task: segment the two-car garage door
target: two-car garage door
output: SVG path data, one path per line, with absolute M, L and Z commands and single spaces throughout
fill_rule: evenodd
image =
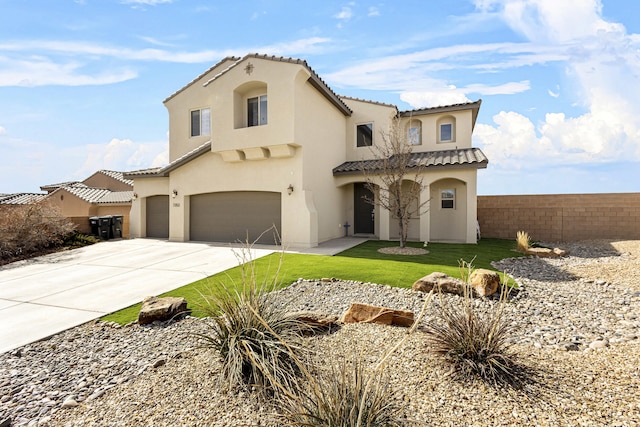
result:
M 271 192 L 222 192 L 194 195 L 190 197 L 190 240 L 197 241 L 238 242 L 256 242 L 266 244 L 277 244 L 273 230 L 268 230 L 275 225 L 277 230 L 281 230 L 281 193 Z

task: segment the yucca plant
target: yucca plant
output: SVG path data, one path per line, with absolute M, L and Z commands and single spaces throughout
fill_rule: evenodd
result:
M 474 304 L 470 291 L 455 301 L 446 302 L 441 299 L 441 308 L 434 321 L 424 328 L 430 351 L 442 357 L 453 366 L 453 372 L 459 379 L 466 380 L 477 378 L 493 385 L 506 385 L 520 387 L 527 379 L 523 377 L 525 370 L 518 362 L 518 358 L 511 348 L 510 338 L 514 327 L 504 320 L 504 308 L 508 292 L 506 285 L 502 291 L 500 300 L 489 313 L 480 313 Z M 462 262 L 460 267 L 470 272 L 472 268 L 470 264 Z M 463 271 L 463 277 L 468 277 Z
M 516 250 L 523 253 L 530 249 L 531 245 L 531 241 L 530 237 L 528 233 L 524 231 L 518 231 L 516 235 Z
M 282 418 L 284 425 L 295 426 L 350 427 L 363 426 L 372 427 L 399 426 L 406 425 L 403 419 L 403 409 L 399 399 L 389 385 L 386 378 L 381 371 L 368 372 L 360 361 L 343 361 L 334 361 L 330 369 L 318 375 L 314 379 L 281 400 L 283 412 Z
M 222 283 L 212 289 L 208 295 L 202 295 L 205 303 L 201 309 L 209 316 L 210 332 L 197 334 L 203 347 L 210 348 L 216 352 L 222 363 L 221 374 L 228 388 L 232 389 L 236 387 L 257 388 L 261 394 L 272 395 L 282 388 L 293 386 L 300 371 L 300 360 L 304 359 L 304 350 L 300 343 L 305 324 L 287 312 L 281 304 L 277 304 L 271 291 L 275 289 L 277 284 L 277 273 L 273 282 L 258 281 L 254 262 L 250 259 L 250 244 L 241 251 L 241 283 L 228 285 Z

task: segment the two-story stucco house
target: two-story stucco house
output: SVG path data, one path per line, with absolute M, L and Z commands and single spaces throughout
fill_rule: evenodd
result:
M 372 157 L 371 144 L 381 144 L 381 133 L 388 130 L 393 117 L 400 117 L 413 145 L 415 161 L 424 166 L 422 200 L 429 200 L 428 211 L 411 221 L 409 240 L 476 243 L 476 193 L 477 169 L 486 168 L 488 160 L 480 150 L 472 147 L 472 134 L 481 101 L 410 111 L 400 111 L 392 105 L 339 96 L 302 60 L 251 54 L 242 58 L 232 57 L 225 58 L 163 101 L 169 113 L 170 162 L 168 166 L 127 173 L 126 177 L 134 180 L 134 200 L 131 211 L 131 236 L 166 238 L 175 241 L 202 241 L 223 242 L 253 240 L 275 223 L 285 247 L 313 247 L 325 241 L 345 235 L 345 223 L 349 223 L 348 233 L 370 235 L 382 239 L 397 239 L 397 223 L 387 211 L 366 203 L 362 197 L 366 192 L 363 168 Z M 272 234 L 262 237 L 261 243 L 274 243 Z

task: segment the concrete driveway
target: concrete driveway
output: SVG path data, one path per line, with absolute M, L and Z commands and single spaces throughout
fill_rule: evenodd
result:
M 145 297 L 160 294 L 238 265 L 237 252 L 227 245 L 216 246 L 204 243 L 181 243 L 155 240 L 135 239 L 129 240 L 109 241 L 75 250 L 57 253 L 0 267 L 0 353 L 19 347 L 139 302 Z M 271 253 L 274 249 L 252 249 L 252 258 L 256 259 Z
M 0 267 L 0 353 L 11 350 L 137 303 L 147 296 L 158 295 L 238 265 L 239 251 L 231 248 L 229 244 L 185 243 L 146 239 L 108 241 L 79 249 L 49 255 Z M 367 240 L 349 237 L 326 242 L 315 248 L 293 252 L 313 254 L 333 255 Z M 253 246 L 250 258 L 256 259 L 274 252 L 277 248 L 270 246 Z

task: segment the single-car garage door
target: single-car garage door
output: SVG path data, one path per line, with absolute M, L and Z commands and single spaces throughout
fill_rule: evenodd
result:
M 150 238 L 169 238 L 169 196 L 166 195 L 146 197 L 146 236 Z
M 264 244 L 275 244 L 274 231 L 269 229 L 275 225 L 278 231 L 281 229 L 281 193 L 269 192 L 256 192 L 223 192 L 194 195 L 190 197 L 190 239 L 195 241 L 244 242 L 248 239 L 250 243 L 257 241 Z M 261 237 L 260 237 L 265 230 L 270 230 Z

